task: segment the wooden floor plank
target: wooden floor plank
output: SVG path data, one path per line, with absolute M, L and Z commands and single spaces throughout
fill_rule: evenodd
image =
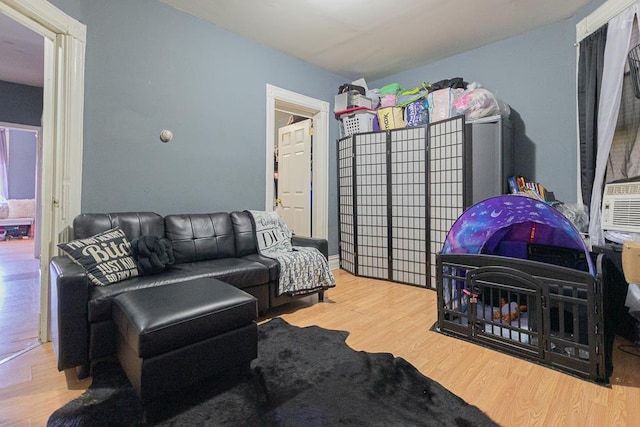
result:
M 0 241 L 0 361 L 30 346 L 38 340 L 39 298 L 40 283 L 39 268 L 39 260 L 34 257 L 34 239 L 15 239 L 13 240 Z
M 406 359 L 422 372 L 468 402 L 477 406 L 502 426 L 636 426 L 640 417 L 640 359 L 614 349 L 614 370 L 611 387 L 605 387 L 511 356 L 432 331 L 431 327 L 436 320 L 436 293 L 431 290 L 389 282 L 355 277 L 345 271 L 334 271 L 338 287 L 325 292 L 325 302 L 319 304 L 316 297 L 308 297 L 272 311 L 263 321 L 278 316 L 297 326 L 317 325 L 329 329 L 349 331 L 347 344 L 357 351 L 387 352 Z M 82 392 L 90 383 L 90 379 L 78 382 L 73 371 L 57 372 L 51 343 L 47 343 L 0 365 L 0 426 L 44 426 L 50 413 Z M 626 343 L 623 339 L 616 338 L 616 345 Z

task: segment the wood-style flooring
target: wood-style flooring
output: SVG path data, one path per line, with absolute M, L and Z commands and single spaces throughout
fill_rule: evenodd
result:
M 5 359 L 26 348 L 37 343 L 39 322 L 39 293 L 40 287 L 39 260 L 34 257 L 34 239 L 14 239 L 0 242 L 0 361 Z
M 347 344 L 356 350 L 372 352 L 389 352 L 406 359 L 422 372 L 471 404 L 476 405 L 502 426 L 627 426 L 640 425 L 640 359 L 617 350 L 614 354 L 614 371 L 611 388 L 597 385 L 548 368 L 431 331 L 431 327 L 436 319 L 436 295 L 434 291 L 390 282 L 355 277 L 343 271 L 334 271 L 338 287 L 327 291 L 323 304 L 314 297 L 305 298 L 270 313 L 271 317 L 279 316 L 297 326 L 318 325 L 325 328 L 350 331 Z M 48 415 L 64 403 L 78 395 L 90 384 L 90 379 L 78 382 L 73 372 L 57 373 L 51 344 L 47 343 L 0 365 L 0 426 L 45 426 Z M 624 342 L 620 338 L 616 345 Z

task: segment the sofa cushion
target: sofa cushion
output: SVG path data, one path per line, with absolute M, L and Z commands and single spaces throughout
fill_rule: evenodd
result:
M 133 290 L 165 285 L 189 280 L 198 277 L 198 276 L 191 273 L 170 268 L 157 275 L 143 276 L 139 276 L 105 287 L 91 287 L 88 304 L 88 318 L 90 322 L 102 321 L 111 319 L 112 301 L 115 296 Z
M 125 233 L 127 237 L 130 241 L 144 235 L 153 235 L 159 237 L 164 237 L 165 233 L 164 228 L 164 218 L 158 214 L 151 212 L 123 212 L 125 213 L 87 214 L 81 214 L 75 217 L 73 223 L 73 227 L 75 238 L 85 238 L 116 227 L 120 227 Z
M 223 259 L 203 261 L 192 263 L 175 264 L 160 274 L 148 276 L 140 276 L 105 287 L 92 287 L 88 305 L 88 317 L 90 322 L 97 322 L 111 319 L 112 301 L 116 296 L 129 291 L 182 282 L 203 277 L 212 277 L 242 289 L 262 285 L 266 285 L 269 281 L 269 272 L 267 267 L 260 263 L 236 258 L 223 258 Z
M 195 214 L 169 215 L 165 217 L 165 226 L 166 236 L 172 243 L 176 264 L 232 257 L 236 257 L 235 237 L 231 220 L 228 213 L 212 213 L 210 214 Z
M 137 265 L 131 253 L 130 244 L 122 229 L 116 228 L 95 235 L 91 237 L 58 244 L 59 248 L 66 252 L 72 259 L 87 271 L 87 275 L 93 284 L 100 286 L 110 285 L 138 275 Z
M 253 254 L 257 254 L 256 240 L 251 217 L 248 211 L 235 211 L 230 214 L 233 226 L 236 244 L 236 256 L 241 257 Z
M 200 277 L 213 277 L 241 289 L 252 287 L 269 283 L 269 271 L 268 267 L 259 262 L 238 258 L 221 258 L 221 259 L 202 261 L 195 263 L 190 263 L 175 265 L 172 270 L 182 271 L 186 274 L 189 274 Z
M 269 271 L 269 281 L 273 283 L 278 283 L 280 269 L 280 265 L 277 259 L 267 257 L 262 255 L 256 254 L 251 254 L 243 257 L 244 260 L 257 262 L 267 267 Z

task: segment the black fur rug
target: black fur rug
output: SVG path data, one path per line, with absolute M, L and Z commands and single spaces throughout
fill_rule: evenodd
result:
M 83 395 L 54 412 L 49 418 L 48 426 L 130 426 L 146 425 L 169 426 L 322 426 L 349 425 L 376 426 L 490 426 L 497 425 L 476 407 L 469 405 L 437 383 L 424 376 L 405 360 L 386 353 L 355 352 L 345 344 L 348 332 L 327 330 L 319 327 L 299 328 L 277 318 L 258 326 L 259 357 L 251 363 L 251 372 L 239 381 L 220 378 L 203 382 L 176 396 L 170 395 L 143 410 L 130 383 L 116 362 L 102 362 L 95 367 L 93 383 Z

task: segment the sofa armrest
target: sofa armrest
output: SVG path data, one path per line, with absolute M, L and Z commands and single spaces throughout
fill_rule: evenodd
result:
M 326 239 L 305 237 L 293 235 L 291 242 L 293 246 L 313 247 L 317 248 L 328 260 L 328 242 Z
M 51 337 L 57 360 L 57 367 L 59 371 L 78 366 L 86 367 L 89 362 L 89 354 L 88 350 L 89 338 L 88 311 L 89 290 L 90 282 L 84 269 L 73 261 L 67 256 L 54 256 L 50 262 L 50 287 L 51 297 L 50 301 L 51 323 Z

